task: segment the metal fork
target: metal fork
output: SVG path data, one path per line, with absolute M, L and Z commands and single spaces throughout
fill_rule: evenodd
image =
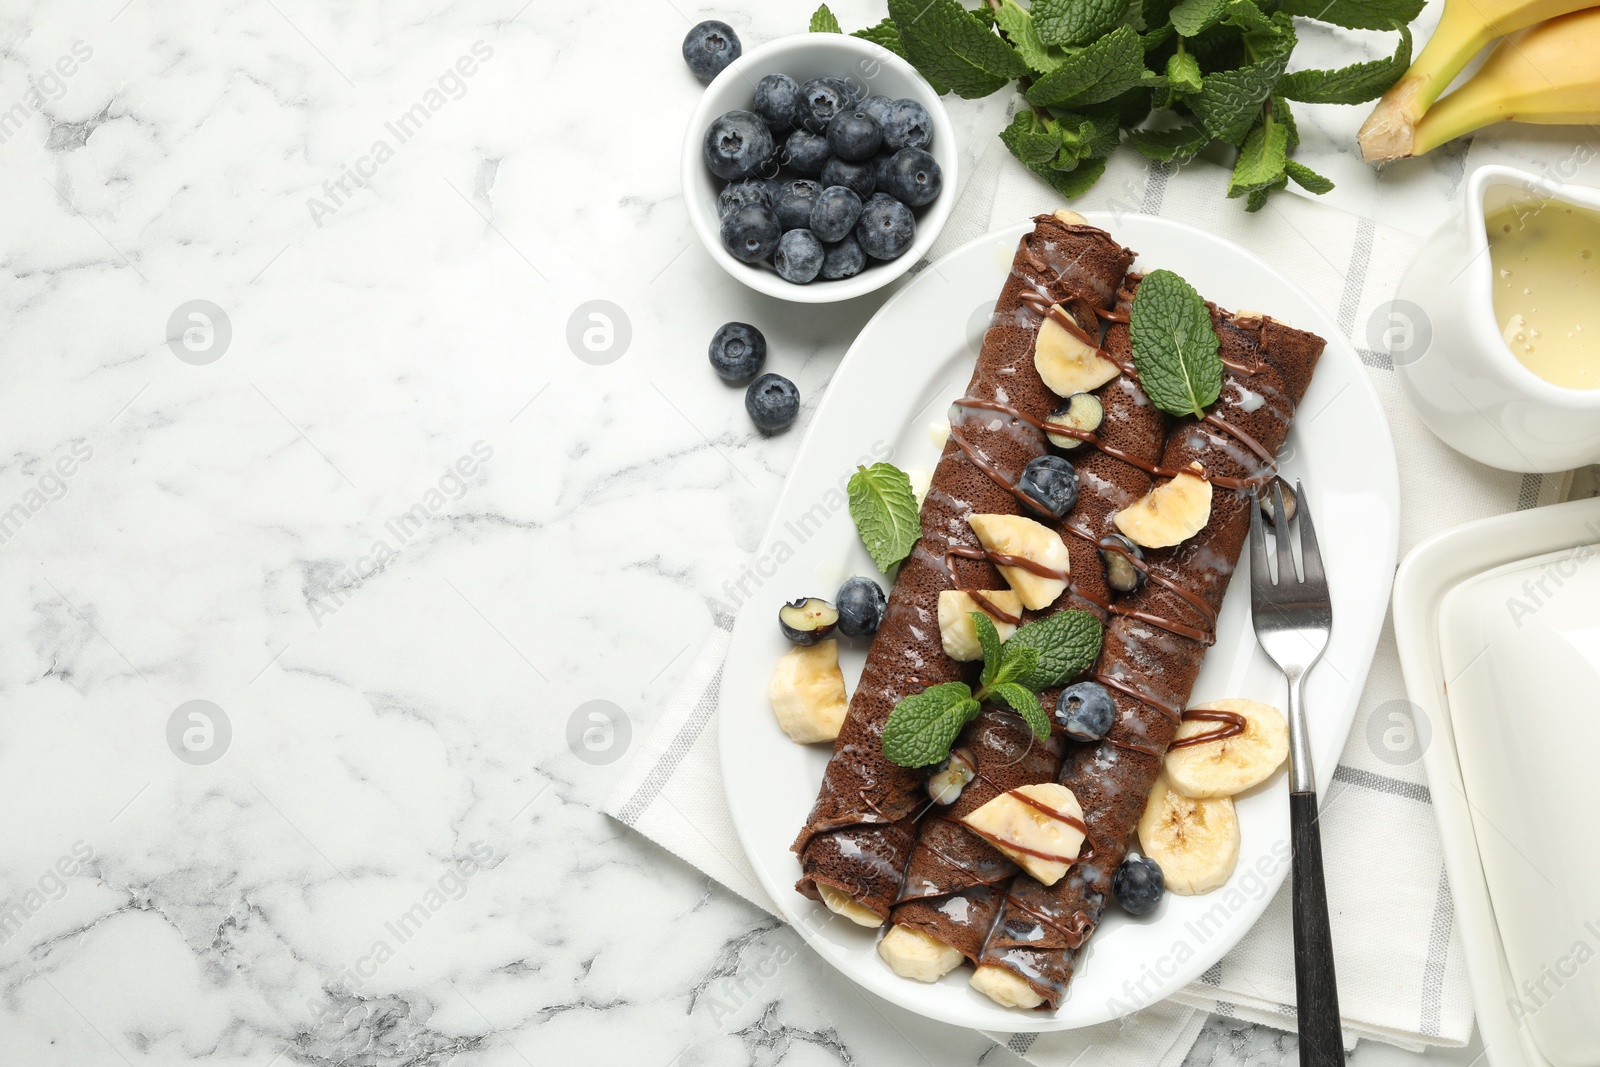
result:
M 1344 1063 L 1335 969 L 1330 932 L 1318 824 L 1318 798 L 1304 705 L 1304 679 L 1326 649 L 1332 625 L 1331 601 L 1309 507 L 1299 481 L 1295 487 L 1296 511 L 1292 523 L 1286 519 L 1282 480 L 1272 482 L 1277 571 L 1276 581 L 1269 570 L 1266 536 L 1258 492 L 1252 490 L 1251 555 L 1251 594 L 1254 629 L 1261 647 L 1283 671 L 1288 681 L 1288 720 L 1290 729 L 1293 913 L 1300 1063 L 1304 1067 L 1338 1067 Z M 1297 575 L 1291 544 L 1291 524 L 1299 533 L 1303 577 Z

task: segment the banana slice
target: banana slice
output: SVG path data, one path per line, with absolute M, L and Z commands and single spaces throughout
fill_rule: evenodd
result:
M 780 726 L 793 742 L 808 744 L 836 739 L 848 708 L 845 686 L 838 660 L 838 641 L 827 640 L 812 646 L 794 648 L 779 659 L 769 683 L 769 699 Z
M 995 965 L 979 966 L 969 980 L 971 987 L 989 997 L 1001 1006 L 1010 1008 L 1033 1009 L 1043 1004 L 1044 998 L 1023 980 L 1006 968 Z
M 1052 572 L 1052 576 L 1042 576 L 1022 567 L 997 564 L 998 569 L 1026 607 L 1033 610 L 1043 609 L 1055 601 L 1066 588 L 1070 565 L 1068 550 L 1060 534 L 1033 520 L 1017 515 L 973 514 L 968 517 L 969 523 L 984 548 L 991 552 L 1020 557 Z
M 1059 396 L 1066 397 L 1078 392 L 1091 392 L 1120 374 L 1120 368 L 1099 354 L 1099 350 L 1063 326 L 1053 315 L 1047 315 L 1041 325 L 1035 341 L 1034 365 L 1045 385 Z M 1051 312 L 1058 312 L 1071 319 L 1072 315 L 1054 304 Z
M 1176 545 L 1200 532 L 1208 522 L 1212 501 L 1212 487 L 1210 482 L 1196 474 L 1183 471 L 1169 481 L 1157 486 L 1133 504 L 1114 514 L 1113 520 L 1118 529 L 1137 545 L 1147 548 L 1161 548 Z M 1198 463 L 1191 463 L 1190 467 L 1197 471 L 1202 469 Z
M 883 919 L 870 909 L 860 904 L 847 894 L 832 886 L 818 882 L 817 887 L 824 904 L 831 911 L 861 926 L 872 928 L 876 928 L 882 925 Z
M 1082 809 L 1071 790 L 1057 783 L 1028 784 L 1000 794 L 967 815 L 961 821 L 1010 858 L 1042 884 L 1048 887 L 1061 879 L 1078 856 L 1084 838 Z
M 1087 225 L 1087 219 L 1080 213 L 1067 209 L 1057 209 L 1052 212 L 1054 218 L 1064 225 Z
M 928 983 L 934 982 L 958 967 L 964 958 L 959 950 L 917 929 L 896 924 L 877 944 L 878 954 L 898 976 Z
M 1188 797 L 1200 799 L 1232 796 L 1258 784 L 1273 774 L 1289 755 L 1289 736 L 1285 716 L 1274 707 L 1247 699 L 1225 699 L 1195 706 L 1192 710 L 1217 710 L 1233 712 L 1245 718 L 1243 733 L 1228 738 L 1172 749 L 1165 758 L 1165 775 L 1173 789 Z M 1215 721 L 1191 720 L 1180 724 L 1174 739 L 1179 740 L 1219 731 L 1225 724 Z
M 1239 826 L 1231 798 L 1191 799 L 1172 790 L 1164 777 L 1158 777 L 1138 826 L 1139 839 L 1145 853 L 1161 866 L 1167 889 L 1181 895 L 1196 895 L 1209 892 L 1225 884 L 1231 875 L 1237 862 L 1240 840 Z
M 938 619 L 944 651 L 950 658 L 959 662 L 977 661 L 983 659 L 983 651 L 970 612 L 982 612 L 992 618 L 1001 641 L 1007 640 L 1016 630 L 1015 624 L 996 618 L 966 591 L 947 590 L 940 592 L 938 604 Z M 979 591 L 993 606 L 1014 617 L 1021 615 L 1022 607 L 1020 596 L 1013 590 Z

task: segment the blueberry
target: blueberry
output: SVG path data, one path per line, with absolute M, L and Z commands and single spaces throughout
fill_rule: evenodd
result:
M 1099 741 L 1109 731 L 1115 716 L 1115 705 L 1108 691 L 1098 683 L 1091 681 L 1082 681 L 1069 686 L 1062 690 L 1058 698 L 1055 715 L 1069 736 L 1079 741 Z
M 928 110 L 916 101 L 894 101 L 890 106 L 890 116 L 883 125 L 883 143 L 897 151 L 903 149 L 925 149 L 933 138 L 933 119 L 928 114 Z
M 711 340 L 708 353 L 711 364 L 718 375 L 728 382 L 746 382 L 760 372 L 766 356 L 766 342 L 763 334 L 754 326 L 739 322 L 728 322 L 719 328 Z
M 912 244 L 915 234 L 915 220 L 910 209 L 889 195 L 880 192 L 875 194 L 865 203 L 856 231 L 856 235 L 866 253 L 876 259 L 891 260 L 898 257 Z
M 861 212 L 862 200 L 856 192 L 844 186 L 832 186 L 824 189 L 814 202 L 810 216 L 810 229 L 820 240 L 831 243 L 840 241 L 853 230 Z
M 777 374 L 769 373 L 763 375 L 750 385 L 746 393 L 745 404 L 747 412 L 759 430 L 766 434 L 777 433 L 789 427 L 795 420 L 799 411 L 800 400 L 798 390 L 790 380 Z
M 781 277 L 788 281 L 799 284 L 809 283 L 817 277 L 823 264 L 825 252 L 822 243 L 810 229 L 798 228 L 783 233 L 774 257 L 774 266 Z
M 780 630 L 784 637 L 796 645 L 811 646 L 830 636 L 841 621 L 841 614 L 834 606 L 819 598 L 808 597 L 797 599 L 780 607 L 779 616 Z
M 800 120 L 803 102 L 799 84 L 787 74 L 776 73 L 765 76 L 757 83 L 750 109 L 764 120 L 774 133 L 791 130 Z
M 835 157 L 827 160 L 821 169 L 820 181 L 824 187 L 841 186 L 854 190 L 858 196 L 864 199 L 872 195 L 877 186 L 874 170 L 871 162 L 851 162 Z
M 885 191 L 911 207 L 922 207 L 936 199 L 942 189 L 942 173 L 939 164 L 929 153 L 919 148 L 906 148 L 897 151 L 887 164 Z
M 770 257 L 776 249 L 782 232 L 777 217 L 771 209 L 760 205 L 752 205 L 740 209 L 722 220 L 720 231 L 722 243 L 729 253 L 743 262 L 752 263 L 763 261 Z
M 704 159 L 714 174 L 726 180 L 740 180 L 756 175 L 773 154 L 774 145 L 771 133 L 759 117 L 749 111 L 735 110 L 718 117 L 707 129 L 704 141 Z
M 932 139 L 933 124 L 930 115 L 920 103 L 910 99 L 898 99 L 890 106 L 887 120 L 882 123 L 885 144 L 896 151 L 905 148 L 926 148 Z
M 1108 534 L 1099 541 L 1099 554 L 1106 570 L 1106 581 L 1110 589 L 1123 593 L 1130 593 L 1138 589 L 1145 579 L 1145 572 L 1140 565 L 1144 558 L 1142 550 L 1121 534 Z
M 770 186 L 763 179 L 748 179 L 738 182 L 731 182 L 724 187 L 718 198 L 718 216 L 722 219 L 744 207 L 755 205 L 770 207 L 772 194 Z
M 1078 497 L 1079 481 L 1075 466 L 1065 458 L 1054 455 L 1042 455 L 1028 462 L 1018 479 L 1017 488 L 1038 505 L 1043 505 L 1046 513 L 1060 520 L 1072 508 Z
M 814 133 L 823 133 L 835 115 L 851 106 L 850 94 L 837 79 L 816 78 L 801 85 L 803 101 L 801 123 L 804 128 Z
M 886 594 L 876 582 L 866 577 L 856 576 L 848 579 L 842 584 L 835 596 L 838 614 L 838 631 L 846 637 L 856 638 L 869 636 L 876 632 L 883 618 L 887 604 Z
M 815 177 L 821 174 L 831 158 L 831 151 L 825 136 L 801 130 L 797 130 L 790 134 L 785 143 L 785 153 L 788 165 L 795 173 L 803 177 Z
M 869 159 L 882 147 L 882 129 L 875 119 L 862 110 L 839 112 L 828 125 L 827 132 L 828 143 L 835 156 L 846 161 L 857 162 Z
M 709 19 L 693 27 L 685 37 L 682 46 L 683 58 L 695 76 L 702 82 L 709 82 L 734 60 L 741 56 L 742 48 L 740 39 L 732 28 L 724 22 Z
M 823 187 L 815 181 L 801 179 L 788 182 L 783 186 L 773 204 L 773 209 L 783 231 L 808 227 L 814 204 L 823 191 Z
M 893 99 L 883 95 L 874 95 L 866 98 L 858 104 L 858 109 L 870 115 L 882 126 L 886 123 L 894 101 Z
M 1133 916 L 1142 916 L 1152 911 L 1160 902 L 1165 892 L 1164 875 L 1158 863 L 1148 857 L 1133 853 L 1128 855 L 1114 873 L 1112 885 L 1114 895 L 1123 909 Z
M 843 93 L 849 108 L 855 108 L 863 99 L 865 95 L 865 90 L 864 86 L 848 78 L 824 77 L 817 80 L 832 87 Z
M 825 246 L 825 254 L 822 268 L 819 277 L 828 280 L 836 280 L 851 277 L 861 272 L 865 268 L 866 258 L 859 243 L 853 234 L 848 234 L 839 242 Z

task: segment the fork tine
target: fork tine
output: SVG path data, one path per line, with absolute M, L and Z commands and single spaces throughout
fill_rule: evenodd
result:
M 1297 479 L 1295 494 L 1297 502 L 1296 523 L 1299 529 L 1304 582 L 1309 585 L 1326 586 L 1326 581 L 1317 540 L 1311 515 L 1301 483 Z
M 1271 484 L 1273 493 L 1273 508 L 1277 564 L 1277 584 L 1281 586 L 1299 584 L 1294 561 L 1290 525 L 1286 517 L 1285 503 L 1282 491 L 1283 485 L 1282 481 L 1275 478 Z
M 1257 610 L 1262 606 L 1264 598 L 1269 595 L 1272 584 L 1271 574 L 1268 567 L 1264 528 L 1258 491 L 1253 488 L 1250 495 L 1251 503 L 1251 530 L 1250 535 L 1252 603 Z

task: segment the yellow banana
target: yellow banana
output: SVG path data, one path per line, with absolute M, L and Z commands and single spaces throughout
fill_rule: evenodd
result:
M 1478 72 L 1431 108 L 1415 127 L 1412 154 L 1422 154 L 1456 137 L 1496 122 L 1511 121 L 1545 124 L 1594 124 L 1600 117 L 1600 13 L 1600 7 L 1560 16 L 1509 37 L 1498 45 Z
M 1594 6 L 1595 0 L 1446 0 L 1438 26 L 1405 75 L 1386 92 L 1359 131 L 1358 140 L 1365 158 L 1375 162 L 1407 157 L 1422 152 L 1414 143 L 1415 130 L 1425 113 L 1461 70 L 1492 40 L 1536 24 Z

